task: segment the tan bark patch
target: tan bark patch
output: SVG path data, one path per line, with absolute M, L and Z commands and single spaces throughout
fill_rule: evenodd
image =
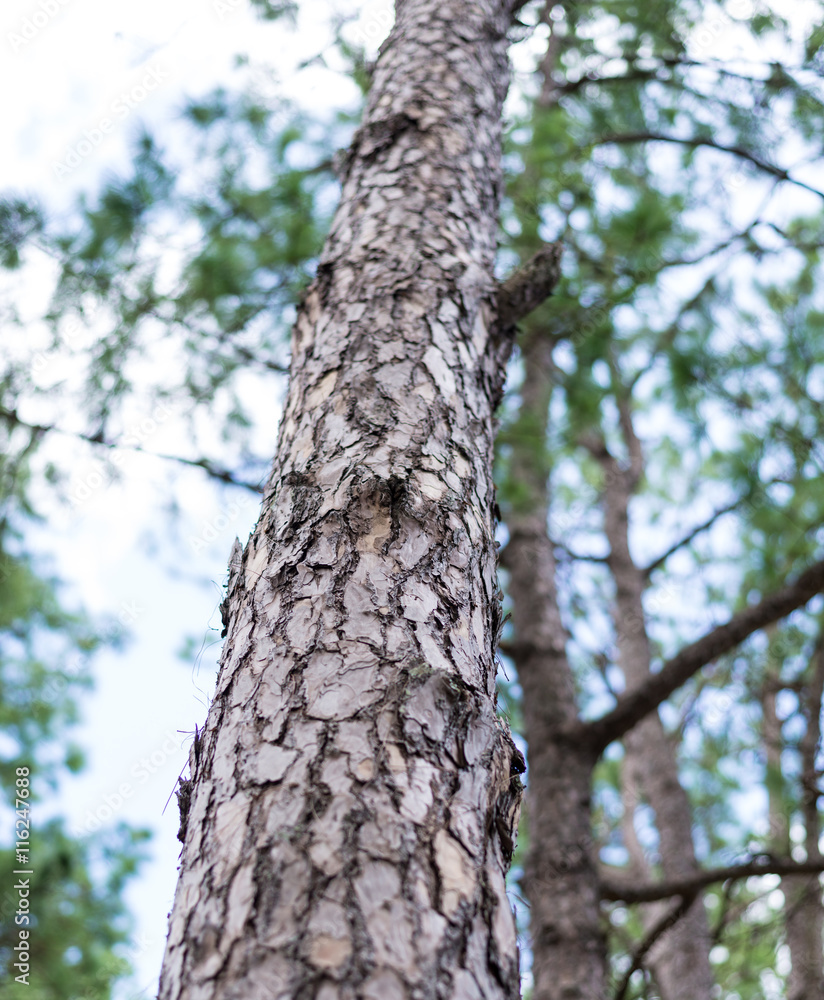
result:
M 435 838 L 435 855 L 442 886 L 441 899 L 441 908 L 443 913 L 449 916 L 454 912 L 462 901 L 471 898 L 476 885 L 476 878 L 471 859 L 464 849 L 445 830 L 439 830 Z

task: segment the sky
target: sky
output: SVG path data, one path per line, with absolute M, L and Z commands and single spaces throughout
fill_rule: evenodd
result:
M 288 90 L 305 105 L 324 100 L 317 72 L 294 73 L 299 61 L 320 52 L 329 41 L 327 26 L 330 4 L 321 0 L 303 0 L 298 29 L 292 33 L 279 24 L 257 20 L 246 0 L 146 0 L 139 4 L 118 0 L 4 0 L 0 14 L 0 38 L 3 44 L 0 77 L 5 93 L 19 95 L 3 107 L 4 135 L 14 137 L 14 157 L 3 157 L 2 184 L 49 194 L 50 200 L 67 205 L 76 192 L 89 189 L 105 170 L 126 164 L 129 138 L 141 120 L 155 125 L 168 124 L 186 95 L 202 94 L 217 84 L 240 83 L 240 74 L 233 68 L 234 56 L 243 52 L 254 63 L 270 63 Z M 377 37 L 388 16 L 389 4 L 383 0 L 358 5 L 360 16 L 352 27 L 366 38 Z M 354 3 L 343 3 L 337 9 L 354 9 Z
M 55 571 L 70 584 L 72 598 L 93 612 L 120 620 L 133 637 L 125 652 L 105 652 L 95 659 L 96 692 L 82 701 L 83 722 L 75 737 L 87 750 L 89 769 L 63 785 L 59 798 L 41 808 L 68 816 L 69 828 L 79 832 L 121 820 L 154 829 L 151 860 L 131 886 L 127 898 L 138 922 L 130 957 L 137 974 L 120 997 L 154 996 L 177 873 L 177 807 L 172 793 L 186 761 L 193 730 L 204 722 L 219 646 L 219 604 L 229 550 L 236 535 L 244 542 L 257 517 L 256 501 L 240 491 L 220 494 L 196 470 L 179 474 L 176 487 L 183 506 L 176 543 L 166 551 L 148 530 L 162 517 L 166 470 L 163 460 L 129 454 L 122 482 L 111 485 L 99 475 L 94 450 L 67 437 L 46 445 L 73 465 L 71 490 L 77 502 L 54 504 L 47 524 L 32 532 L 32 546 L 53 555 Z M 350 31 L 374 52 L 392 22 L 389 0 L 363 3 L 303 0 L 297 31 L 258 20 L 245 0 L 3 0 L 0 16 L 0 86 L 7 97 L 0 112 L 5 151 L 0 162 L 0 191 L 38 195 L 55 217 L 68 217 L 75 199 L 115 171 L 127 170 L 131 139 L 144 123 L 173 140 L 174 122 L 186 98 L 206 93 L 216 85 L 239 86 L 249 71 L 236 68 L 235 55 L 248 54 L 252 68 L 273 65 L 281 90 L 307 108 L 321 109 L 353 98 L 337 76 L 316 66 L 299 72 L 297 66 L 329 45 L 329 11 L 356 11 Z M 697 55 L 723 54 L 735 29 L 734 19 L 752 13 L 752 0 L 730 0 L 730 16 L 715 20 L 693 38 Z M 175 414 L 157 414 L 145 445 L 155 451 L 173 453 L 185 443 Z M 49 284 L 46 274 L 24 290 L 34 316 L 41 309 Z M 176 655 L 186 635 L 210 635 L 199 654 L 182 659 Z M 258 442 L 273 451 L 277 407 L 269 412 Z

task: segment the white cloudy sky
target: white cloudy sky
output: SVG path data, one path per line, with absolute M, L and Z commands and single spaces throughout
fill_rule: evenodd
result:
M 388 16 L 389 0 L 357 5 L 310 0 L 304 1 L 297 32 L 255 19 L 246 0 L 81 0 L 4 0 L 0 14 L 1 55 L 0 83 L 9 97 L 2 110 L 5 137 L 14 137 L 14 157 L 4 156 L 0 177 L 4 186 L 11 184 L 65 198 L 70 190 L 87 189 L 107 166 L 124 163 L 129 137 L 139 118 L 154 123 L 166 122 L 184 95 L 194 95 L 239 77 L 232 69 L 233 57 L 240 52 L 274 67 L 286 86 L 303 101 L 320 100 L 318 73 L 294 74 L 298 61 L 319 51 L 328 41 L 326 24 L 330 8 L 361 9 L 362 30 L 373 35 Z M 106 117 L 115 121 L 116 128 L 71 176 L 56 184 L 55 165 Z M 139 102 L 126 118 L 117 119 L 111 107 L 140 83 L 153 68 L 162 78 L 153 92 Z
M 202 724 L 213 677 L 216 645 L 188 667 L 174 655 L 183 636 L 219 624 L 217 606 L 233 536 L 245 539 L 256 518 L 256 506 L 240 497 L 217 499 L 195 471 L 180 480 L 184 509 L 183 535 L 209 536 L 209 543 L 188 564 L 170 567 L 168 558 L 147 546 L 145 529 L 161 517 L 163 475 L 158 460 L 131 455 L 123 483 L 94 490 L 78 508 L 55 507 L 51 521 L 32 535 L 32 544 L 54 553 L 56 569 L 91 612 L 130 615 L 134 642 L 124 654 L 104 654 L 96 662 L 97 690 L 83 704 L 84 722 L 78 738 L 89 751 L 90 768 L 79 778 L 67 783 L 56 806 L 76 829 L 114 804 L 114 817 L 154 828 L 153 859 L 128 894 L 139 923 L 132 959 L 138 971 L 127 996 L 153 996 L 176 877 L 177 811 L 174 799 L 162 813 L 187 757 L 185 734 Z M 1 112 L 4 153 L 0 161 L 0 190 L 36 193 L 56 213 L 67 213 L 78 192 L 91 191 L 108 171 L 128 168 L 129 140 L 143 121 L 167 134 L 185 97 L 203 93 L 220 83 L 241 83 L 232 57 L 243 52 L 254 62 L 274 66 L 286 93 L 311 108 L 352 99 L 338 79 L 316 68 L 297 73 L 296 64 L 328 45 L 329 11 L 358 10 L 355 26 L 377 44 L 389 23 L 390 0 L 358 3 L 353 0 L 303 0 L 297 32 L 258 21 L 243 0 L 3 0 L 0 16 L 0 90 L 5 96 Z M 51 445 L 76 463 L 75 483 L 89 480 L 95 469 L 93 450 L 65 439 Z M 725 55 L 735 24 L 726 18 L 695 40 L 703 55 Z M 150 72 L 158 84 L 125 115 L 118 101 L 142 86 Z M 172 452 L 178 443 L 173 419 L 152 438 L 151 447 Z M 34 315 L 47 288 L 36 280 L 25 291 Z M 735 16 L 747 16 L 751 0 L 730 0 Z M 55 170 L 79 149 L 83 154 L 69 172 Z M 113 122 L 110 133 L 97 135 L 105 118 Z M 82 144 L 87 135 L 99 140 L 90 151 Z

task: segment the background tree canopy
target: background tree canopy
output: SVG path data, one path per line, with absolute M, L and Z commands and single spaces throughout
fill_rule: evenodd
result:
M 500 275 L 547 242 L 562 241 L 562 281 L 554 296 L 524 321 L 501 414 L 497 473 L 504 545 L 512 523 L 535 508 L 537 493 L 522 471 L 537 469 L 557 564 L 557 590 L 578 703 L 586 718 L 607 710 L 628 681 L 620 653 L 628 636 L 646 635 L 653 669 L 713 625 L 778 589 L 821 556 L 824 501 L 822 477 L 824 183 L 822 179 L 824 6 L 816 2 L 779 6 L 740 0 L 721 3 L 525 3 L 512 30 L 516 74 L 508 106 Z M 233 538 L 252 524 L 274 437 L 294 309 L 308 281 L 337 197 L 336 160 L 356 125 L 377 43 L 389 27 L 388 5 L 359 20 L 333 19 L 319 63 L 358 85 L 345 105 L 330 88 L 322 115 L 278 94 L 263 66 L 250 67 L 249 87 L 191 97 L 168 126 L 135 134 L 131 167 L 83 196 L 69 215 L 51 212 L 48 199 L 9 191 L 0 205 L 2 284 L 0 594 L 0 777 L 8 803 L 18 766 L 31 768 L 34 804 L 84 761 L 71 736 L 102 649 L 120 645 L 134 619 L 113 605 L 109 621 L 82 613 L 71 578 L 59 584 L 43 555 L 52 532 L 106 497 L 123 498 L 141 478 L 153 478 L 153 531 L 140 542 L 176 575 L 203 576 L 202 550 L 221 563 Z M 823 642 L 820 597 L 715 661 L 662 705 L 661 719 L 691 811 L 694 857 L 706 870 L 774 856 L 819 859 L 820 730 Z M 143 854 L 144 831 L 111 820 L 76 837 L 46 808 L 35 824 L 38 997 L 107 996 L 122 974 L 130 934 L 122 892 Z M 713 883 L 704 897 L 718 998 L 745 1000 L 787 996 L 795 888 L 769 875 Z M 593 832 L 608 879 L 668 874 L 655 809 L 632 785 L 631 748 L 611 743 L 595 775 Z M 654 962 L 638 947 L 650 930 L 649 908 L 620 897 L 603 903 L 616 996 L 658 996 Z M 636 471 L 624 503 L 633 570 L 644 597 L 638 615 L 624 604 L 609 517 L 617 475 Z M 511 662 L 512 626 L 502 632 L 501 706 L 518 728 L 521 690 Z M 220 635 L 214 618 L 176 621 L 189 665 Z M 535 396 L 524 391 L 532 357 L 547 344 L 546 381 Z M 256 3 L 263 19 L 299 18 L 296 4 Z M 6 974 L 14 929 L 3 906 L 0 961 Z M 518 901 L 519 852 L 511 889 L 526 933 L 530 915 Z M 3 888 L 11 884 L 12 853 L 0 853 Z M 536 835 L 524 816 L 520 853 Z M 213 583 L 205 604 L 221 600 Z

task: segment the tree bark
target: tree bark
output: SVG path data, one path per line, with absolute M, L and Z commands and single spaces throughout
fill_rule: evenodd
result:
M 591 833 L 590 798 L 595 757 L 585 743 L 569 743 L 562 734 L 578 716 L 573 678 L 566 652 L 566 634 L 557 605 L 554 552 L 547 532 L 549 467 L 546 457 L 548 413 L 552 379 L 552 340 L 533 333 L 521 343 L 525 374 L 521 390 L 520 431 L 513 436 L 511 474 L 518 487 L 519 500 L 505 517 L 510 536 L 502 558 L 510 576 L 515 642 L 510 646 L 523 693 L 524 734 L 529 748 L 529 771 L 526 804 L 529 844 L 524 875 L 524 891 L 529 901 L 534 983 L 533 1000 L 599 1000 L 606 996 L 606 948 L 600 921 L 600 903 L 596 852 Z
M 506 48 L 510 0 L 398 0 L 396 25 L 381 51 L 363 124 L 341 166 L 343 194 L 314 281 L 303 300 L 295 327 L 289 391 L 261 517 L 244 552 L 235 551 L 224 609 L 228 634 L 206 726 L 193 745 L 182 863 L 161 979 L 161 1000 L 292 998 L 516 997 L 520 985 L 514 923 L 504 885 L 517 819 L 523 761 L 495 715 L 495 646 L 500 622 L 491 477 L 494 411 L 503 381 L 503 351 L 494 335 L 496 290 L 493 275 L 500 182 L 500 114 L 508 79 Z
M 783 877 L 782 884 L 786 902 L 786 930 L 792 965 L 788 986 L 788 1000 L 805 1000 L 812 997 L 824 997 L 824 910 L 820 875 L 799 875 Z M 801 810 L 805 834 L 806 861 L 819 864 L 824 862 L 819 846 L 821 833 L 818 801 L 820 796 L 817 760 L 821 742 L 821 714 L 824 695 L 824 636 L 819 639 L 813 658 L 811 682 L 803 694 L 803 709 L 806 725 L 805 732 L 800 742 L 801 762 Z
M 522 887 L 530 905 L 529 919 L 534 987 L 531 1000 L 603 1000 L 606 996 L 606 944 L 601 922 L 597 853 L 591 831 L 591 797 L 593 770 L 597 757 L 585 740 L 568 740 L 565 735 L 578 720 L 578 706 L 557 597 L 555 556 L 548 530 L 550 465 L 546 446 L 554 368 L 551 354 L 558 339 L 548 329 L 531 329 L 520 337 L 524 373 L 516 433 L 513 437 L 510 473 L 519 497 L 506 512 L 509 540 L 501 558 L 510 575 L 514 636 L 511 652 L 522 691 L 522 709 L 529 761 L 526 813 L 529 840 Z M 550 292 L 559 274 L 560 248 L 547 247 L 522 266 L 518 275 L 537 270 L 550 279 L 527 282 L 528 289 Z M 552 77 L 557 55 L 557 35 L 553 32 L 538 70 L 542 85 L 537 104 L 541 112 L 553 103 Z M 550 24 L 550 3 L 545 3 L 541 19 Z M 516 284 L 510 279 L 502 288 Z M 512 296 L 517 302 L 527 296 Z
M 820 879 L 818 875 L 792 875 L 782 877 L 786 938 L 792 960 L 787 992 L 787 1000 L 803 1000 L 824 995 L 824 956 L 822 952 L 822 935 L 824 927 Z M 823 861 L 819 847 L 820 834 L 818 776 L 816 762 L 821 735 L 820 718 L 824 688 L 824 642 L 820 640 L 813 657 L 810 681 L 800 694 L 801 706 L 806 725 L 799 747 L 801 758 L 800 793 L 801 817 L 804 823 L 807 860 L 814 863 Z M 777 694 L 781 689 L 780 676 L 768 676 L 762 696 L 763 732 L 766 759 L 770 830 L 770 845 L 777 853 L 789 856 L 791 851 L 790 825 L 791 818 L 782 758 L 785 745 L 776 704 Z
M 604 529 L 610 548 L 608 563 L 615 586 L 614 621 L 620 667 L 631 690 L 649 678 L 652 660 L 643 602 L 646 579 L 643 569 L 635 564 L 629 545 L 629 504 L 644 467 L 642 448 L 634 432 L 628 400 L 618 400 L 621 423 L 629 454 L 629 465 L 623 469 L 602 441 L 591 448 L 604 472 Z M 639 722 L 626 736 L 624 768 L 632 788 L 637 788 L 653 810 L 659 838 L 660 863 L 665 879 L 685 879 L 698 872 L 692 836 L 692 814 L 687 794 L 681 785 L 675 748 L 666 733 L 657 710 L 652 712 Z M 709 1000 L 714 981 L 709 960 L 710 942 L 709 928 L 699 893 L 692 905 L 650 952 L 650 964 L 664 1000 Z M 662 918 L 661 905 L 653 905 L 644 923 L 649 928 Z M 634 803 L 625 799 L 625 807 L 634 810 Z M 635 857 L 635 867 L 646 862 Z

